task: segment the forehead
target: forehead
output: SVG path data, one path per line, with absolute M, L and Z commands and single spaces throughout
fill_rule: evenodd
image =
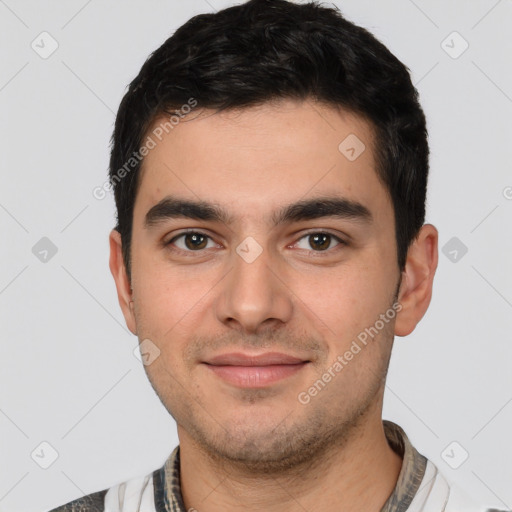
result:
M 245 217 L 260 218 L 263 208 L 272 209 L 280 205 L 312 196 L 339 195 L 368 205 L 370 210 L 392 209 L 387 191 L 377 176 L 374 154 L 374 138 L 372 126 L 359 116 L 322 104 L 306 101 L 285 100 L 249 108 L 219 112 L 204 110 L 191 113 L 178 122 L 170 125 L 165 117 L 157 119 L 146 135 L 156 142 L 143 161 L 135 208 L 135 217 L 142 214 L 169 194 L 193 200 L 203 200 L 230 206 Z

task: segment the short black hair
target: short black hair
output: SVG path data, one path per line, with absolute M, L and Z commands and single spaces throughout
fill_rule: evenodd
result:
M 341 108 L 361 116 L 369 122 L 375 133 L 376 172 L 389 193 L 394 207 L 398 268 L 404 270 L 408 248 L 424 224 L 429 152 L 425 117 L 407 67 L 369 32 L 345 19 L 336 7 L 326 7 L 315 2 L 297 4 L 284 0 L 252 0 L 211 14 L 201 14 L 190 19 L 149 56 L 121 101 L 112 135 L 109 180 L 114 189 L 117 212 L 117 229 L 121 236 L 124 262 L 130 278 L 130 251 L 134 204 L 139 183 L 143 141 L 154 121 L 164 114 L 177 116 L 191 104 L 219 111 L 249 107 L 280 99 L 313 100 Z

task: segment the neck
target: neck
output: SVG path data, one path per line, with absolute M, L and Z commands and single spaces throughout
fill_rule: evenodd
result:
M 379 410 L 371 422 L 366 417 L 364 425 L 359 425 L 343 444 L 332 446 L 305 467 L 295 468 L 279 474 L 252 474 L 230 461 L 221 461 L 210 456 L 179 426 L 181 489 L 186 510 L 196 510 L 200 512 L 227 512 L 243 510 L 253 511 L 284 512 L 302 510 L 321 510 L 325 512 L 354 512 L 358 511 L 379 512 L 395 487 L 403 460 L 390 448 L 385 435 Z

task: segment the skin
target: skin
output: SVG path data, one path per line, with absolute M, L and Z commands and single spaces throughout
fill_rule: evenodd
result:
M 123 262 L 119 232 L 110 234 L 110 266 L 128 328 L 142 340 L 150 339 L 161 353 L 145 370 L 159 398 L 177 423 L 180 444 L 182 489 L 185 506 L 203 512 L 240 510 L 379 511 L 395 487 L 402 461 L 387 444 L 382 425 L 382 405 L 386 374 L 394 335 L 404 336 L 412 332 L 428 308 L 437 261 L 438 230 L 426 223 L 409 249 L 405 271 L 398 270 L 393 205 L 375 170 L 372 127 L 363 118 L 311 101 L 284 101 L 228 112 L 201 111 L 169 132 L 145 158 L 134 210 L 130 283 Z M 201 363 L 211 356 L 234 351 L 256 354 L 275 350 L 310 360 L 298 373 L 261 388 L 245 388 L 225 382 Z M 343 197 L 361 203 L 372 213 L 372 222 L 331 217 L 273 225 L 269 216 L 274 210 L 300 200 L 327 196 Z M 232 223 L 169 218 L 146 228 L 144 216 L 157 203 L 170 194 L 179 198 L 217 203 L 233 217 Z M 308 390 L 365 329 L 372 325 L 398 300 L 402 310 L 305 405 L 297 399 L 299 393 Z M 349 134 L 355 134 L 367 147 L 355 161 L 349 161 L 337 148 Z M 249 264 L 235 250 L 249 236 L 263 249 L 256 259 Z M 186 238 L 173 239 L 186 229 L 195 229 L 208 236 L 199 250 Z M 308 235 L 326 232 L 347 242 L 340 244 L 335 238 L 315 244 Z

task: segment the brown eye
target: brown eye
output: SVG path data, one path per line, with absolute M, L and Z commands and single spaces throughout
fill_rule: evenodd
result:
M 192 250 L 205 248 L 207 244 L 207 239 L 205 236 L 198 234 L 188 234 L 184 236 L 185 244 L 188 248 Z
M 211 238 L 206 235 L 198 232 L 186 232 L 188 233 L 183 233 L 173 238 L 169 243 L 169 245 L 175 245 L 179 249 L 186 251 L 198 251 L 207 248 L 208 242 Z
M 317 232 L 308 234 L 301 238 L 297 244 L 298 248 L 308 250 L 312 250 L 316 252 L 324 252 L 335 247 L 344 243 L 340 238 L 336 236 L 329 233 L 323 232 Z
M 311 246 L 316 249 L 323 250 L 328 249 L 331 241 L 331 236 L 327 234 L 321 233 L 323 234 L 314 234 L 309 236 L 309 242 Z

